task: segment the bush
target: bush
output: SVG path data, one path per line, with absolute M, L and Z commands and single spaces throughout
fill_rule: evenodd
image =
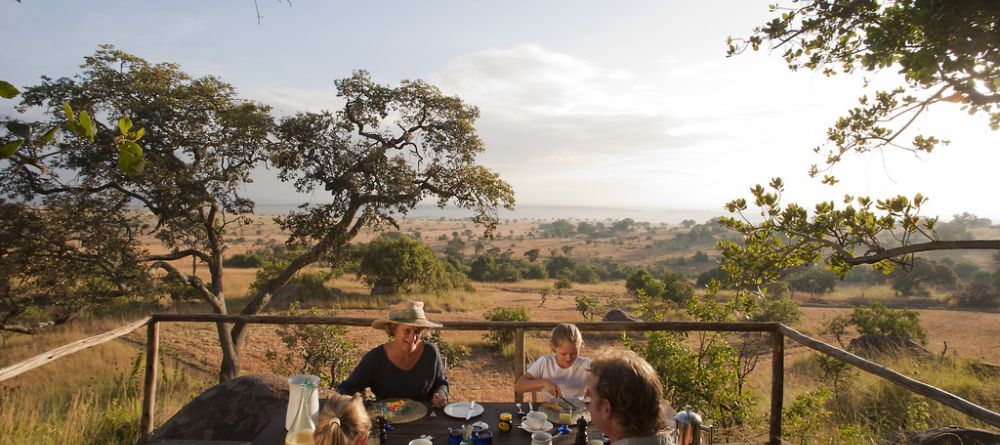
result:
M 484 314 L 484 318 L 489 321 L 501 321 L 505 322 L 524 321 L 530 321 L 530 316 L 528 310 L 522 307 L 518 308 L 509 308 L 497 307 L 488 311 Z M 497 350 L 501 349 L 506 345 L 514 343 L 514 331 L 511 329 L 494 329 L 485 334 L 484 338 L 490 346 Z
M 458 366 L 471 354 L 471 350 L 468 346 L 460 344 L 453 344 L 445 340 L 438 331 L 432 331 L 429 341 L 437 346 L 442 356 L 446 361 L 448 369 Z
M 575 298 L 576 308 L 585 319 L 593 321 L 592 320 L 599 310 L 598 306 L 598 302 L 595 297 L 580 295 Z
M 283 360 L 286 366 L 292 367 L 297 372 L 321 376 L 321 386 L 333 386 L 344 380 L 355 365 L 355 358 L 358 354 L 358 346 L 346 336 L 347 330 L 346 326 L 330 325 L 281 325 L 275 331 L 286 348 Z M 302 311 L 294 302 L 283 315 L 296 316 L 306 315 L 311 316 L 319 316 L 318 311 L 314 308 Z M 272 359 L 278 357 L 273 351 L 268 354 Z M 334 310 L 327 316 L 336 316 Z
M 922 344 L 926 344 L 926 332 L 921 326 L 918 312 L 910 310 L 892 310 L 877 302 L 873 302 L 867 306 L 855 308 L 849 317 L 837 316 L 828 323 L 827 332 L 834 334 L 838 340 L 845 334 L 847 327 L 854 326 L 860 335 L 870 335 L 898 337 L 913 340 Z
M 960 291 L 953 295 L 952 299 L 957 305 L 967 307 L 988 308 L 1000 306 L 1000 291 L 988 284 L 982 283 L 973 283 L 966 286 Z
M 762 322 L 774 322 L 788 324 L 793 324 L 798 322 L 801 318 L 801 312 L 797 303 L 793 300 L 786 298 L 777 298 L 773 299 L 765 299 L 751 316 L 751 321 Z

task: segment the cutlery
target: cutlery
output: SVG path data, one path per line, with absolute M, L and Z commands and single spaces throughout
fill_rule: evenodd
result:
M 516 404 L 518 414 L 522 414 L 523 416 L 524 412 L 521 403 L 515 403 L 515 406 Z
M 528 409 L 530 411 L 528 412 L 533 411 L 532 403 L 530 401 L 526 403 L 528 403 Z
M 436 410 L 432 405 L 431 410 L 431 412 L 429 416 L 431 418 L 435 418 L 436 416 Z
M 468 420 L 470 419 L 475 405 L 475 401 L 473 401 L 471 402 L 466 415 L 466 420 Z

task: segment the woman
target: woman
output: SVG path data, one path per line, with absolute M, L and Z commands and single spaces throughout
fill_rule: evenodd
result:
M 326 402 L 318 417 L 317 428 L 313 438 L 315 445 L 362 445 L 366 443 L 371 425 L 371 420 L 363 405 L 362 397 L 358 394 L 351 396 L 334 393 Z
M 401 398 L 431 402 L 434 407 L 440 408 L 446 406 L 449 387 L 439 351 L 434 344 L 423 341 L 422 337 L 429 328 L 438 328 L 443 326 L 427 319 L 423 309 L 423 301 L 405 301 L 392 308 L 386 319 L 374 320 L 372 328 L 383 329 L 391 336 L 391 340 L 367 352 L 345 381 L 337 387 L 337 393 L 352 394 L 370 388 L 378 399 Z

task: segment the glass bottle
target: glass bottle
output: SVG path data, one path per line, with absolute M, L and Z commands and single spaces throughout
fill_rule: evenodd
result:
M 301 384 L 302 388 L 302 396 L 291 427 L 285 437 L 285 445 L 314 445 L 313 437 L 316 429 L 310 410 L 310 398 L 313 391 L 316 390 L 316 385 L 311 382 L 305 382 Z

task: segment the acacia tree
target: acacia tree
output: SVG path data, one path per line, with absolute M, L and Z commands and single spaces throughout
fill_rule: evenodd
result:
M 729 40 L 729 55 L 766 45 L 781 50 L 790 69 L 820 70 L 827 75 L 859 71 L 874 72 L 891 67 L 899 70 L 903 80 L 896 88 L 861 97 L 858 104 L 828 130 L 828 142 L 814 151 L 825 151 L 825 164 L 810 168 L 811 177 L 830 170 L 847 154 L 894 148 L 926 153 L 945 142 L 934 136 L 914 135 L 907 145 L 902 142 L 913 123 L 931 107 L 942 102 L 958 103 L 971 114 L 986 114 L 994 131 L 1000 126 L 1000 12 L 994 1 L 904 0 L 882 1 L 864 0 L 793 0 L 790 6 L 772 5 L 771 9 L 781 15 L 754 30 L 750 37 Z M 822 260 L 841 276 L 856 265 L 870 264 L 887 274 L 897 264 L 912 267 L 914 253 L 933 250 L 958 249 L 1000 249 L 1000 240 L 942 240 L 934 230 L 937 219 L 920 216 L 920 207 L 927 199 L 919 194 L 911 198 L 901 196 L 885 199 L 845 196 L 842 210 L 833 201 L 818 203 L 812 213 L 797 204 L 780 202 L 784 186 L 780 178 L 773 178 L 767 190 L 759 184 L 750 191 L 763 222 L 757 223 L 746 217 L 747 199 L 735 199 L 725 206 L 734 216 L 720 220 L 725 226 L 744 234 L 744 245 L 723 241 L 723 267 L 745 285 L 757 286 L 775 279 L 785 269 Z M 832 174 L 825 174 L 822 182 L 833 185 L 838 181 Z
M 475 163 L 476 156 L 485 148 L 474 127 L 479 110 L 423 81 L 403 81 L 397 88 L 374 83 L 367 72 L 358 71 L 351 77 L 335 82 L 338 95 L 346 101 L 338 112 L 302 113 L 283 119 L 275 132 L 277 142 L 270 147 L 270 163 L 277 168 L 280 179 L 292 182 L 299 192 L 311 193 L 321 189 L 327 193 L 329 202 L 303 205 L 300 210 L 276 221 L 290 235 L 289 242 L 300 242 L 310 247 L 267 283 L 259 287 L 244 310 L 244 314 L 256 313 L 268 304 L 272 295 L 300 269 L 321 259 L 336 263 L 342 261 L 353 238 L 365 227 L 378 230 L 388 225 L 400 229 L 394 217 L 405 214 L 425 199 L 435 199 L 440 208 L 450 204 L 474 211 L 473 222 L 484 227 L 486 235 L 492 236 L 499 222 L 498 207 L 514 208 L 513 189 L 495 173 Z M 231 332 L 237 346 L 242 341 L 245 325 L 237 324 Z
M 300 191 L 312 191 L 319 186 L 331 194 L 331 203 L 308 205 L 278 221 L 290 234 L 289 243 L 303 243 L 306 249 L 257 287 L 240 314 L 257 314 L 267 306 L 272 294 L 305 267 L 321 259 L 337 261 L 360 228 L 394 224 L 392 214 L 404 214 L 426 197 L 436 197 L 442 206 L 450 202 L 476 211 L 475 221 L 492 230 L 497 224 L 497 205 L 513 206 L 513 190 L 495 174 L 473 163 L 483 146 L 472 125 L 479 111 L 423 82 L 407 82 L 395 89 L 373 84 L 363 72 L 337 83 L 338 91 L 347 102 L 342 112 L 303 114 L 284 120 L 276 134 L 277 144 L 267 143 L 274 125 L 267 106 L 239 99 L 231 86 L 212 77 L 192 78 L 173 64 L 154 64 L 106 45 L 85 60 L 82 73 L 72 78 L 48 79 L 24 91 L 21 108 L 42 107 L 53 122 L 75 122 L 92 142 L 87 144 L 73 133 L 62 133 L 4 158 L 2 196 L 20 202 L 63 197 L 74 206 L 61 209 L 66 215 L 85 214 L 97 208 L 113 222 L 122 244 L 136 234 L 135 227 L 125 224 L 136 205 L 152 214 L 154 221 L 143 233 L 153 234 L 170 251 L 154 255 L 136 249 L 132 261 L 146 271 L 159 270 L 189 286 L 219 314 L 228 313 L 223 284 L 222 260 L 227 232 L 246 224 L 255 204 L 238 193 L 255 167 L 269 156 L 284 180 L 293 180 Z M 238 376 L 245 325 L 217 324 L 222 353 L 220 381 Z M 180 271 L 173 262 L 194 258 L 207 264 L 210 281 Z M 101 121 L 127 113 L 147 128 L 132 132 L 130 121 L 121 121 L 117 132 Z M 144 149 L 127 158 L 113 148 L 143 138 Z M 71 109 L 88 111 L 85 119 L 70 115 Z M 393 124 L 400 126 L 398 134 L 392 136 Z

